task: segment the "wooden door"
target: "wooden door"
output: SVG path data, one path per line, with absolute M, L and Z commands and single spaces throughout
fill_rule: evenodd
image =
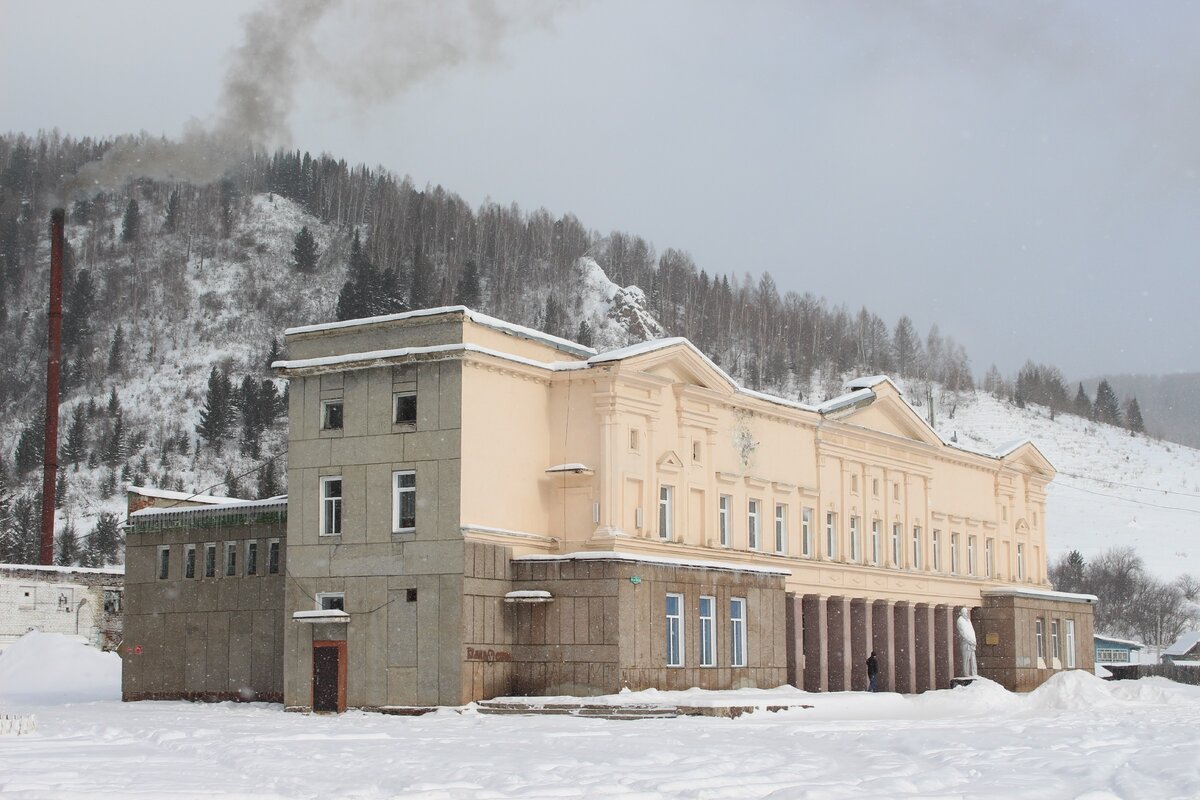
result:
M 346 672 L 345 655 L 346 650 L 345 642 L 333 641 L 313 642 L 312 709 L 317 712 L 341 712 L 345 710 L 345 676 Z

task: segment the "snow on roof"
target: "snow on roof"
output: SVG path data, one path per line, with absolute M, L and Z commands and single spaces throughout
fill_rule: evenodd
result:
M 882 375 L 865 376 L 859 377 L 851 380 L 845 384 L 845 388 L 853 390 L 860 389 L 868 389 L 884 382 L 892 383 L 891 379 L 886 375 Z
M 874 399 L 876 396 L 872 389 L 864 387 L 831 399 L 817 406 L 816 410 L 823 415 L 832 413 L 854 405 L 869 398 Z
M 334 330 L 409 319 L 456 313 L 461 313 L 475 323 L 487 327 L 521 338 L 533 340 L 581 356 L 594 356 L 597 351 L 593 348 L 553 335 L 486 315 L 461 305 L 456 305 L 416 310 L 394 314 L 294 327 L 285 330 L 285 336 L 297 334 Z
M 1061 592 L 1047 589 L 1041 589 L 1012 586 L 1010 587 L 997 587 L 985 589 L 980 593 L 984 596 L 1016 596 L 1050 600 L 1064 602 L 1072 602 L 1085 603 L 1095 605 L 1098 601 L 1098 597 L 1091 594 Z
M 1117 644 L 1121 644 L 1128 645 L 1135 649 L 1142 649 L 1145 647 L 1144 643 L 1120 638 L 1098 633 L 1097 633 L 1092 637 L 1096 640 L 1100 640 Z
M 573 472 L 581 473 L 586 472 L 590 473 L 593 472 L 592 468 L 580 463 L 565 463 L 552 466 L 546 469 L 545 472 L 550 473 Z
M 1168 647 L 1163 651 L 1163 655 L 1184 655 L 1200 642 L 1200 631 L 1189 631 L 1182 634 Z
M 127 485 L 126 491 L 146 497 L 151 497 L 163 499 L 201 503 L 219 504 L 228 502 L 237 498 L 222 497 L 206 494 L 198 494 L 132 485 Z
M 314 622 L 348 622 L 350 617 L 348 613 L 343 610 L 333 609 L 322 609 L 320 610 L 297 611 L 292 613 L 292 619 L 297 621 Z
M 713 569 L 780 575 L 792 575 L 790 569 L 767 567 L 728 562 L 674 558 L 614 551 L 587 551 L 557 555 L 546 555 L 540 554 L 513 556 L 512 561 L 553 561 L 576 560 L 611 560 L 631 562 L 637 562 L 694 568 Z
M 223 498 L 221 503 L 197 507 L 144 508 L 130 514 L 130 519 L 182 514 L 213 513 L 274 507 L 286 507 L 287 501 L 287 495 L 283 495 L 261 500 L 246 500 Z
M 467 343 L 455 343 L 441 345 L 387 349 L 304 359 L 274 361 L 270 366 L 274 369 L 303 369 L 354 364 L 356 368 L 364 368 L 384 363 L 391 359 L 414 356 L 436 355 L 470 352 L 481 354 L 552 371 L 583 369 L 588 366 L 588 362 L 544 362 Z
M 113 566 L 96 568 L 71 566 L 12 564 L 0 563 L 0 570 L 21 570 L 62 573 L 104 574 L 115 575 L 124 575 L 124 566 Z
M 538 603 L 551 602 L 553 598 L 550 592 L 545 590 L 518 590 L 505 593 L 505 602 L 512 603 Z

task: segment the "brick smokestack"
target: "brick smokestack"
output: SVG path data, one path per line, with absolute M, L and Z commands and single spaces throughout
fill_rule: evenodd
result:
M 53 564 L 54 546 L 55 496 L 57 472 L 57 451 L 60 381 L 63 276 L 65 211 L 61 207 L 51 211 L 50 235 L 51 239 L 51 265 L 48 325 L 47 391 L 46 398 L 43 487 L 42 494 L 41 534 L 39 553 L 39 565 Z

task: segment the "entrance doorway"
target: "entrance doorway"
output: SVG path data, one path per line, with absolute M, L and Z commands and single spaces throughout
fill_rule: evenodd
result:
M 342 641 L 313 641 L 312 707 L 314 712 L 328 712 L 339 713 L 345 711 L 346 697 L 346 643 Z

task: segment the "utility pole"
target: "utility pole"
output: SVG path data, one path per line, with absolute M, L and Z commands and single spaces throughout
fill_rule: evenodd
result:
M 55 506 L 60 378 L 63 268 L 65 237 L 65 209 L 56 208 L 51 211 L 51 262 L 48 328 L 47 387 L 45 415 L 44 466 L 42 497 L 39 565 L 53 564 Z

